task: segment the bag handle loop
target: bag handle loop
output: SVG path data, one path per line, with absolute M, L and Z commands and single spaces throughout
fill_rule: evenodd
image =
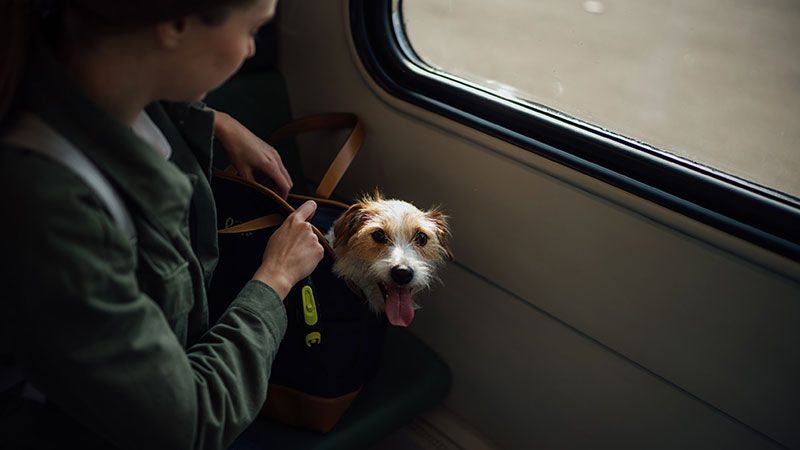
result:
M 258 183 L 251 182 L 227 171 L 221 171 L 213 168 L 212 173 L 214 177 L 229 180 L 255 189 L 270 198 L 286 212 L 286 215 L 276 213 L 258 217 L 249 221 L 221 229 L 216 232 L 219 234 L 230 234 L 252 232 L 282 224 L 286 217 L 295 210 L 292 206 L 272 190 Z M 332 249 L 325 236 L 322 232 L 315 227 L 311 227 L 319 239 L 321 244 L 328 253 L 332 253 Z M 319 201 L 335 204 L 339 204 L 339 202 L 322 199 Z M 301 199 L 312 199 L 312 198 L 300 196 L 292 196 Z
M 329 199 L 341 179 L 360 150 L 364 140 L 364 131 L 363 126 L 357 116 L 351 113 L 330 113 L 306 116 L 295 120 L 275 130 L 268 135 L 267 140 L 271 145 L 302 133 L 328 129 L 343 129 L 350 128 L 351 132 L 323 176 L 316 190 L 315 195 L 320 198 Z M 236 169 L 230 164 L 221 172 L 231 175 L 236 175 Z
M 218 234 L 229 234 L 250 232 L 281 225 L 285 218 L 284 216 L 276 213 L 260 217 L 240 224 L 227 227 L 218 231 Z
M 351 132 L 324 175 L 316 191 L 316 196 L 334 203 L 339 204 L 329 200 L 335 188 L 362 147 L 364 139 L 364 128 L 356 115 L 351 113 L 329 113 L 306 116 L 298 119 L 278 128 L 268 135 L 267 142 L 276 143 L 305 132 L 329 129 L 339 129 L 350 128 Z M 249 232 L 280 225 L 285 217 L 279 214 L 273 214 L 254 219 L 247 222 L 219 230 L 218 234 L 225 234 Z M 253 185 L 237 176 L 235 168 L 231 164 L 223 170 L 213 169 L 213 176 L 234 180 L 243 184 Z M 256 183 L 257 189 L 270 196 L 290 212 L 295 210 L 274 192 L 260 184 Z M 314 229 L 326 250 L 330 250 L 326 239 L 319 231 Z M 293 195 L 294 197 L 319 200 L 315 198 Z
M 356 115 L 351 113 L 330 113 L 306 116 L 298 119 L 273 131 L 266 139 L 271 143 L 276 143 L 299 134 L 312 131 L 327 129 L 341 129 L 350 128 L 351 132 L 322 178 L 315 194 L 319 197 L 329 199 L 336 187 L 363 145 L 364 137 L 364 128 Z

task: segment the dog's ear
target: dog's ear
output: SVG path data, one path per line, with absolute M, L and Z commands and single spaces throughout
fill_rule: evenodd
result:
M 437 237 L 443 250 L 445 260 L 452 261 L 454 258 L 450 245 L 451 230 L 450 230 L 447 216 L 437 209 L 432 209 L 424 214 L 435 224 Z
M 383 196 L 379 188 L 375 187 L 368 193 L 363 194 L 360 199 L 361 202 L 378 202 L 383 200 Z
M 335 237 L 333 247 L 336 248 L 347 243 L 363 224 L 367 221 L 368 215 L 366 211 L 367 205 L 362 201 L 351 206 L 338 218 L 334 224 L 334 233 Z

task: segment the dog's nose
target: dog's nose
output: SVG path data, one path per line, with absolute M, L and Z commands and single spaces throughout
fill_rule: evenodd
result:
M 395 283 L 399 285 L 404 285 L 411 281 L 414 273 L 412 269 L 406 266 L 396 266 L 391 269 L 390 274 Z

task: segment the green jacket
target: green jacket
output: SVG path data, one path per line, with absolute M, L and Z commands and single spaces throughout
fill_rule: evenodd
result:
M 29 151 L 0 144 L 0 204 L 5 209 L 0 252 L 3 294 L 0 298 L 0 353 L 21 363 L 33 385 L 47 396 L 43 405 L 8 394 L 0 395 L 0 445 L 39 448 L 104 448 L 113 447 L 159 449 L 224 448 L 254 419 L 265 399 L 272 361 L 286 328 L 286 311 L 275 291 L 263 283 L 250 280 L 216 324 L 209 324 L 206 291 L 216 260 L 216 217 L 209 186 L 213 119 L 210 114 L 186 105 L 153 105 L 147 110 L 173 146 L 173 160 L 167 161 L 124 126 L 92 104 L 68 78 L 51 57 L 42 54 L 32 63 L 22 103 L 72 142 L 104 173 L 124 200 L 137 228 L 138 242 L 134 247 L 84 182 L 59 163 Z

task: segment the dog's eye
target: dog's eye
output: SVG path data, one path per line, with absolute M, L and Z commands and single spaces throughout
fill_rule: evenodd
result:
M 388 238 L 383 230 L 377 229 L 379 230 L 374 231 L 371 235 L 374 240 L 379 243 L 384 244 L 388 242 Z
M 426 234 L 422 232 L 418 232 L 415 236 L 414 241 L 421 247 L 426 245 L 429 239 L 427 235 Z

